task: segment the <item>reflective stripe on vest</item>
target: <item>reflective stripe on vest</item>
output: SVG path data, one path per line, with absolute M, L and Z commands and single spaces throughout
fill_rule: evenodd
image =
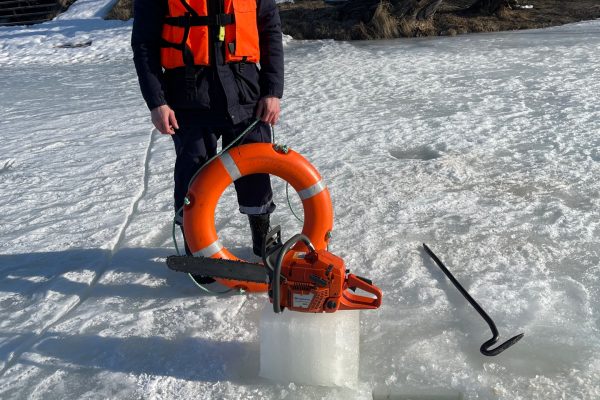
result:
M 168 0 L 168 13 L 165 17 L 162 30 L 161 63 L 165 69 L 196 65 L 210 65 L 210 44 L 219 38 L 210 38 L 210 26 L 224 27 L 224 49 L 226 62 L 245 62 L 258 63 L 260 58 L 259 43 L 256 11 L 257 5 L 255 0 L 224 0 L 224 14 L 208 15 L 207 0 Z

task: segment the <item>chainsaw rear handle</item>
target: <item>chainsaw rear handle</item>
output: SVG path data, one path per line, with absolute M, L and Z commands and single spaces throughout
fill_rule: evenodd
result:
M 376 309 L 380 307 L 382 299 L 382 293 L 380 289 L 374 285 L 369 280 L 357 276 L 353 274 L 348 274 L 342 295 L 340 298 L 340 303 L 339 310 L 370 309 Z M 354 294 L 351 290 L 355 289 L 356 287 L 366 292 L 374 295 L 376 297 L 367 297 Z

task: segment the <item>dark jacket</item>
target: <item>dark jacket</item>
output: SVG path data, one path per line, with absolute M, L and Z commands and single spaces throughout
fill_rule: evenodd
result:
M 203 110 L 213 117 L 225 118 L 236 124 L 253 116 L 257 101 L 263 96 L 275 96 L 281 98 L 283 94 L 284 67 L 281 25 L 278 9 L 273 0 L 257 0 L 257 21 L 260 45 L 260 66 L 249 63 L 224 64 L 223 43 L 213 40 L 212 66 L 195 66 L 196 90 L 190 94 L 186 89 L 186 72 L 184 67 L 163 71 L 160 61 L 160 48 L 163 19 L 166 14 L 167 0 L 134 0 L 134 19 L 131 43 L 133 49 L 134 61 L 142 94 L 149 109 L 166 104 L 175 109 L 192 109 Z M 211 37 L 216 37 L 216 31 L 211 31 Z M 206 0 L 210 2 L 223 0 Z

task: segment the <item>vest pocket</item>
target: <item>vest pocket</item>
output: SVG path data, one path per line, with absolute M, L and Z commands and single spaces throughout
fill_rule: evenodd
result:
M 244 56 L 248 62 L 257 63 L 260 57 L 259 42 L 256 11 L 256 0 L 233 0 L 233 8 L 235 16 L 235 53 L 233 54 L 234 60 L 241 60 Z

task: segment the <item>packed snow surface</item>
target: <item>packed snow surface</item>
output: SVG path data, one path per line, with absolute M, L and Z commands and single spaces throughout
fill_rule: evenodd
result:
M 336 214 L 331 250 L 343 258 L 352 272 L 371 278 L 385 293 L 381 309 L 361 312 L 359 383 L 335 388 L 273 382 L 259 377 L 259 316 L 267 300 L 264 295 L 205 296 L 185 275 L 167 270 L 163 260 L 175 251 L 171 240 L 173 147 L 170 138 L 154 133 L 138 89 L 129 46 L 131 24 L 100 19 L 110 1 L 82 0 L 55 21 L 28 27 L 0 28 L 0 213 L 0 399 L 103 398 L 196 399 L 369 399 L 376 386 L 396 393 L 406 390 L 459 391 L 468 399 L 600 399 L 600 135 L 600 20 L 543 30 L 376 42 L 286 41 L 286 90 L 275 138 L 305 155 L 320 171 L 331 192 Z M 524 331 L 525 339 L 496 358 L 483 357 L 477 349 L 492 333 L 422 250 L 425 241 L 496 321 L 503 339 Z M 217 228 L 226 246 L 243 258 L 251 257 L 248 223 L 236 210 L 235 193 L 228 188 L 217 209 Z M 274 217 L 288 238 L 301 228 L 287 208 L 283 182 L 274 180 L 278 208 Z M 59 48 L 92 40 L 91 47 Z

